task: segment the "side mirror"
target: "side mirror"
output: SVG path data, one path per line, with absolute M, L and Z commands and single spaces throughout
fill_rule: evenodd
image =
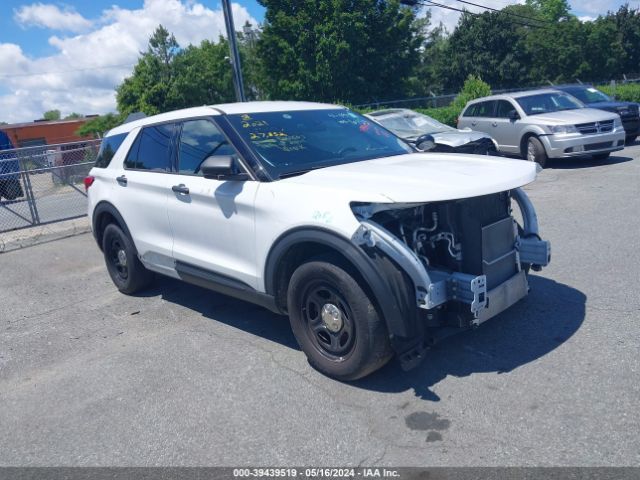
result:
M 520 115 L 518 113 L 515 109 L 511 110 L 510 110 L 508 114 L 508 118 L 513 121 L 518 120 L 520 119 Z
M 229 155 L 214 155 L 205 159 L 200 168 L 204 178 L 211 179 L 240 180 L 244 180 L 248 179 L 248 175 L 236 173 L 234 167 L 234 157 Z
M 426 134 L 416 138 L 415 145 L 418 150 L 423 152 L 433 150 L 435 147 L 435 141 L 432 135 Z

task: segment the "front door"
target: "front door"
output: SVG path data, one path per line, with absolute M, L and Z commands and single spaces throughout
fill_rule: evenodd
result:
M 254 201 L 259 183 L 251 180 L 241 181 L 208 179 L 203 177 L 199 167 L 206 158 L 212 155 L 231 155 L 237 157 L 237 153 L 214 122 L 209 119 L 197 119 L 183 122 L 178 142 L 177 174 L 171 176 L 173 184 L 169 188 L 168 214 L 173 234 L 173 256 L 179 269 L 180 263 L 237 280 L 256 288 L 255 236 Z
M 500 151 L 507 153 L 519 154 L 519 140 L 517 132 L 517 120 L 510 118 L 510 112 L 517 111 L 511 102 L 504 100 L 498 100 L 494 117 L 491 124 L 492 129 L 488 132 L 494 139 L 498 143 Z

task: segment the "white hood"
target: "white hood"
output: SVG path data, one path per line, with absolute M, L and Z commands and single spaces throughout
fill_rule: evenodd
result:
M 347 191 L 354 201 L 370 201 L 374 197 L 381 198 L 388 202 L 410 203 L 440 201 L 479 196 L 508 190 L 522 186 L 536 180 L 536 163 L 487 156 L 437 153 L 416 153 L 364 161 L 318 169 L 299 176 L 281 180 L 280 182 Z

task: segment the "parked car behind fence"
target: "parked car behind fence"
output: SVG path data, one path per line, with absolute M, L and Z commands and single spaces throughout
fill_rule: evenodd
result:
M 0 131 L 0 199 L 14 200 L 24 195 L 20 180 L 20 166 L 18 158 L 13 150 L 13 146 L 8 136 L 2 131 Z

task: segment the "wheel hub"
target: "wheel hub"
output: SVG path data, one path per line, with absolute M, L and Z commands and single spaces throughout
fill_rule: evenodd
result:
M 335 304 L 327 303 L 323 305 L 321 312 L 321 317 L 323 322 L 325 326 L 329 331 L 334 333 L 339 332 L 343 325 L 342 315 L 339 309 Z
M 126 252 L 124 250 L 120 249 L 119 251 L 118 249 L 117 255 L 118 261 L 121 266 L 126 266 L 127 264 Z

